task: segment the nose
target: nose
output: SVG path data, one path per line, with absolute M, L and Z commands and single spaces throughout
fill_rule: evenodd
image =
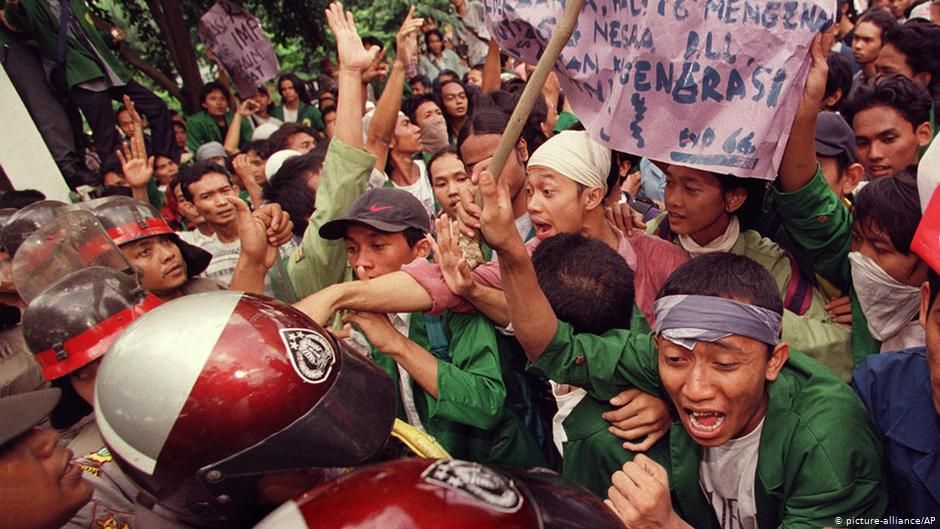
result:
M 879 142 L 873 141 L 868 147 L 867 152 L 869 160 L 881 160 L 884 156 L 883 149 Z
M 350 258 L 350 263 L 354 270 L 360 267 L 370 271 L 374 266 L 374 260 L 370 250 L 365 249 L 361 249 Z
M 689 372 L 689 375 L 682 387 L 682 395 L 690 402 L 704 402 L 713 398 L 715 394 L 715 387 L 711 380 L 710 374 L 706 365 L 697 361 Z
M 60 436 L 56 431 L 49 429 L 33 428 L 24 440 L 28 445 L 31 451 L 39 458 L 44 459 L 53 455 L 57 446 Z

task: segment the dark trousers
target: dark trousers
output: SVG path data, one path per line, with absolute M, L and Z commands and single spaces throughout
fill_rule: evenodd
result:
M 120 137 L 116 128 L 115 112 L 112 107 L 112 100 L 121 101 L 124 95 L 128 95 L 133 101 L 139 113 L 146 116 L 150 125 L 153 148 L 152 154 L 163 154 L 178 162 L 180 157 L 180 152 L 175 140 L 168 107 L 165 102 L 148 89 L 134 81 L 129 81 L 126 85 L 99 92 L 94 92 L 77 86 L 70 89 L 70 96 L 82 111 L 91 128 L 96 149 L 103 162 L 114 157 L 115 150 L 119 147 Z
M 79 171 L 85 170 L 80 148 L 76 148 L 75 136 L 67 112 L 48 83 L 39 49 L 13 41 L 4 52 L 3 64 L 17 92 L 25 105 L 53 158 L 65 178 L 70 181 Z

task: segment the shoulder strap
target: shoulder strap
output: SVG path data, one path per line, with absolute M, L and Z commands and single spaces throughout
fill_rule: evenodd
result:
M 797 315 L 802 315 L 806 313 L 811 305 L 812 299 L 813 284 L 804 274 L 796 259 L 788 252 L 786 252 L 791 268 L 791 275 L 787 287 L 786 294 L 784 300 L 784 307 Z
M 430 345 L 430 352 L 437 358 L 446 362 L 451 362 L 451 357 L 449 351 L 449 342 L 443 326 L 443 321 L 441 316 L 434 316 L 422 313 L 424 318 L 427 337 Z

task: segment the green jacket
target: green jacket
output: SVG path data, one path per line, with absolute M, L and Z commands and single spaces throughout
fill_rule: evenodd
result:
M 18 30 L 28 32 L 48 59 L 58 62 L 59 20 L 49 9 L 47 2 L 39 0 L 20 0 L 17 9 L 6 8 L 3 13 L 7 21 Z M 104 77 L 104 73 L 97 57 L 70 34 L 67 39 L 66 52 L 66 79 L 70 88 L 88 81 Z M 109 48 L 110 36 L 96 29 L 84 0 L 69 0 L 71 9 L 93 46 L 116 75 L 126 82 L 130 77 L 130 73 Z
M 204 110 L 189 116 L 186 127 L 187 133 L 187 146 L 194 154 L 202 144 L 214 141 L 224 144 L 225 138 L 216 121 Z M 243 118 L 240 123 L 239 140 L 239 149 L 251 141 L 252 133 L 252 127 L 249 120 Z M 227 127 L 231 124 L 233 117 L 232 112 L 226 112 L 223 119 Z
M 319 131 L 323 131 L 325 127 L 319 109 L 311 105 L 301 102 L 298 109 L 296 122 Z M 281 121 L 285 121 L 284 114 L 284 109 L 283 105 L 277 105 L 270 114 Z
M 300 245 L 287 264 L 288 275 L 298 297 L 303 298 L 331 285 L 352 279 L 352 270 L 348 263 L 345 246 L 343 240 L 327 240 L 320 237 L 319 228 L 327 222 L 345 215 L 350 206 L 366 191 L 368 180 L 375 163 L 375 157 L 364 150 L 353 148 L 334 138 L 330 143 L 324 159 L 320 182 L 315 201 L 315 209 Z
M 824 294 L 806 279 L 799 283 L 791 281 L 794 270 L 799 270 L 795 263 L 778 244 L 752 230 L 743 230 L 729 253 L 748 257 L 763 266 L 774 278 L 783 299 L 790 299 L 795 289 L 804 288 L 805 292 L 804 312 L 799 315 L 789 310 L 784 311 L 783 340 L 830 368 L 845 381 L 849 381 L 853 367 L 850 331 L 832 322 L 830 316 L 825 307 L 828 301 Z M 664 214 L 649 223 L 648 231 L 655 234 L 661 222 L 666 222 Z
M 608 431 L 610 425 L 601 414 L 617 409 L 606 401 L 602 401 L 586 395 L 575 407 L 562 423 L 567 439 L 563 444 L 563 460 L 562 475 L 585 487 L 600 498 L 606 498 L 611 475 L 625 463 L 632 460 L 634 454 L 623 448 L 623 441 Z M 634 306 L 630 329 L 637 334 L 653 332 L 639 308 Z M 658 393 L 654 395 L 665 400 L 665 396 Z M 588 460 L 592 464 L 583 464 Z
M 791 350 L 790 358 L 775 381 L 767 383 L 768 405 L 760 441 L 754 491 L 760 528 L 813 529 L 836 525 L 835 518 L 876 518 L 882 516 L 888 502 L 883 484 L 881 443 L 864 408 L 850 388 L 817 363 L 795 350 Z M 601 335 L 575 334 L 570 325 L 560 321 L 555 336 L 541 357 L 530 368 L 558 382 L 581 386 L 595 399 L 607 401 L 624 388 L 635 387 L 650 394 L 661 395 L 663 391 L 658 372 L 657 353 L 651 336 L 616 330 Z M 668 455 L 661 446 L 652 454 L 667 469 L 674 510 L 688 523 L 697 529 L 719 529 L 718 521 L 699 484 L 699 474 L 702 450 L 688 434 L 680 422 L 676 422 L 660 445 L 668 445 Z
M 521 395 L 515 385 L 506 354 L 501 356 L 493 324 L 477 313 L 446 313 L 441 320 L 447 341 L 446 345 L 431 343 L 424 313 L 413 313 L 410 320 L 409 338 L 438 358 L 438 400 L 429 395 L 413 380 L 411 385 L 418 414 L 424 427 L 453 457 L 480 463 L 529 467 L 546 466 L 546 461 L 536 439 L 525 427 L 520 415 Z M 395 381 L 399 381 L 397 365 L 392 357 L 373 349 L 373 358 Z M 399 418 L 406 419 L 400 396 L 400 385 L 396 384 Z
M 852 285 L 851 266 L 848 257 L 851 248 L 852 228 L 853 221 L 850 210 L 829 187 L 820 167 L 817 165 L 817 173 L 811 181 L 801 189 L 790 193 L 781 192 L 775 185 L 771 187 L 770 201 L 779 209 L 785 229 L 794 243 L 800 246 L 813 262 L 816 273 L 830 281 L 844 292 L 848 290 L 852 303 L 852 319 L 851 338 L 853 366 L 869 355 L 879 353 L 881 344 L 870 335 L 867 323 Z

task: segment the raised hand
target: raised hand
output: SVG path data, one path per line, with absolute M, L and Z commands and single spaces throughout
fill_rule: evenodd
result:
M 138 125 L 134 125 L 135 130 L 130 142 L 125 142 L 122 147 L 115 152 L 121 164 L 123 175 L 132 189 L 140 189 L 145 188 L 152 178 L 154 169 L 154 156 L 147 156 L 142 136 L 138 139 Z
M 834 24 L 829 30 L 817 34 L 813 40 L 810 48 L 811 66 L 804 88 L 800 108 L 809 111 L 817 111 L 822 108 L 828 76 L 828 58 L 835 35 L 836 28 Z
M 396 36 L 396 61 L 407 67 L 417 52 L 417 35 L 424 21 L 422 18 L 414 18 L 415 6 L 411 6 L 401 27 Z
M 457 231 L 447 215 L 443 214 L 436 222 L 437 242 L 430 235 L 426 236 L 430 243 L 435 257 L 448 288 L 455 294 L 467 299 L 472 293 L 475 283 L 472 277 L 470 267 L 463 255 L 458 245 L 458 235 Z
M 497 181 L 487 169 L 480 173 L 479 180 L 480 191 L 483 198 L 483 206 L 480 218 L 480 225 L 483 236 L 489 245 L 498 251 L 507 249 L 510 245 L 517 244 L 522 245 L 522 240 L 515 227 L 513 210 L 508 187 L 504 180 Z
M 379 48 L 374 46 L 367 51 L 364 47 L 356 29 L 352 13 L 345 10 L 340 2 L 333 2 L 326 11 L 327 22 L 335 37 L 337 44 L 337 53 L 340 69 L 349 69 L 360 73 L 369 69 L 379 52 Z
M 278 255 L 277 247 L 270 244 L 267 235 L 267 227 L 263 219 L 253 215 L 247 204 L 237 196 L 227 196 L 227 200 L 235 207 L 238 221 L 237 222 L 242 254 L 252 262 L 270 269 Z

